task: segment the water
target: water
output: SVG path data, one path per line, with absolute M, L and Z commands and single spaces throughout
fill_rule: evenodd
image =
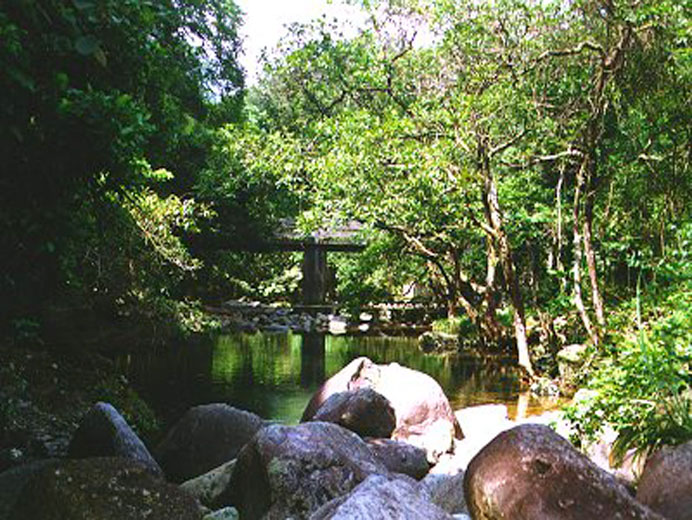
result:
M 484 403 L 505 403 L 512 418 L 526 416 L 554 406 L 553 402 L 537 400 L 521 392 L 518 377 L 513 367 L 508 364 L 497 363 L 490 365 L 457 356 L 444 356 L 425 354 L 420 351 L 415 338 L 395 337 L 341 336 L 274 334 L 223 334 L 210 341 L 145 356 L 125 356 L 120 361 L 143 395 L 163 415 L 166 422 L 177 419 L 189 406 L 211 402 L 226 402 L 234 406 L 254 412 L 263 417 L 287 423 L 297 423 L 311 396 L 321 383 L 356 357 L 366 356 L 377 363 L 395 362 L 429 374 L 441 385 L 454 409 Z

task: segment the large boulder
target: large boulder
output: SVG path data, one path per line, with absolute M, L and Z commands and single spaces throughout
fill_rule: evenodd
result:
M 472 518 L 487 520 L 514 519 L 549 520 L 635 519 L 664 520 L 660 516 L 634 500 L 625 487 L 617 482 L 615 478 L 598 467 L 547 426 L 529 424 L 516 427 L 500 434 L 473 458 L 466 471 L 464 482 L 464 490 L 467 504 Z
M 85 414 L 71 440 L 68 449 L 68 456 L 72 458 L 111 457 L 122 457 L 137 461 L 143 465 L 154 475 L 159 476 L 163 475 L 161 468 L 153 458 L 144 444 L 121 415 L 110 403 L 98 402 Z
M 180 488 L 198 500 L 203 505 L 207 507 L 213 508 L 227 488 L 233 473 L 237 459 L 234 459 L 204 474 L 184 482 L 180 484 Z
M 647 460 L 637 491 L 637 499 L 670 520 L 692 520 L 692 440 L 676 447 L 665 448 L 655 454 Z
M 389 520 L 452 520 L 452 516 L 432 503 L 424 489 L 411 479 L 401 476 L 372 475 L 359 485 L 348 495 L 332 500 L 323 506 L 310 516 L 310 520 L 377 520 L 385 518 Z
M 371 474 L 387 473 L 387 469 L 377 461 L 363 440 L 354 433 L 332 423 L 309 422 L 294 427 L 275 425 L 264 428 L 240 452 L 227 492 L 221 498 L 218 505 L 233 505 L 238 509 L 243 520 L 265 519 L 306 518 L 326 502 L 346 494 Z
M 15 467 L 0 473 L 0 520 L 7 520 L 17 500 L 25 486 L 35 475 L 48 466 L 57 466 L 61 461 L 57 459 L 45 459 L 31 462 Z
M 178 520 L 199 520 L 201 512 L 196 501 L 173 485 L 151 475 L 146 467 L 134 461 L 117 457 L 68 460 L 57 466 L 46 466 L 26 484 L 10 516 L 12 520 L 38 519 L 45 520 L 169 520 L 174 518 Z
M 444 510 L 451 514 L 459 514 L 468 512 L 465 500 L 463 487 L 464 475 L 463 470 L 456 473 L 443 473 L 431 472 L 420 482 L 429 494 L 432 502 Z
M 360 388 L 352 391 L 340 392 L 331 395 L 317 411 L 311 420 L 335 423 L 356 433 L 362 437 L 389 438 L 396 427 L 396 418 L 394 410 L 386 398 L 371 388 Z
M 259 416 L 221 403 L 215 403 L 190 408 L 155 449 L 155 455 L 168 478 L 175 482 L 182 482 L 207 472 L 235 458 L 241 449 L 265 424 Z
M 367 444 L 377 459 L 382 462 L 387 469 L 391 472 L 405 474 L 417 480 L 421 479 L 427 474 L 430 467 L 426 456 L 426 452 L 422 449 L 404 442 L 387 439 L 368 439 Z
M 359 388 L 371 388 L 388 399 L 394 409 L 396 417 L 396 426 L 392 438 L 410 443 L 425 449 L 431 462 L 436 461 L 442 453 L 450 451 L 453 445 L 453 439 L 462 437 L 461 430 L 447 399 L 438 383 L 428 375 L 402 366 L 396 363 L 385 365 L 377 365 L 367 358 L 363 357 L 354 360 L 324 383 L 314 395 L 304 411 L 303 420 L 309 420 L 330 396 L 338 392 L 352 391 Z

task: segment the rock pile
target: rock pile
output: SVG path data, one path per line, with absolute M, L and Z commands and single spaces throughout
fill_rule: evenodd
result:
M 397 365 L 376 365 L 366 358 L 358 358 L 324 383 L 305 408 L 304 422 L 296 426 L 270 424 L 255 415 L 218 403 L 190 408 L 154 451 L 156 461 L 119 413 L 108 403 L 98 403 L 86 414 L 70 445 L 70 454 L 79 459 L 55 459 L 22 467 L 0 474 L 0 520 L 40 518 L 48 520 L 121 519 L 190 519 L 207 520 L 302 519 L 501 520 L 583 520 L 589 519 L 692 520 L 692 443 L 661 451 L 647 462 L 636 497 L 613 477 L 571 446 L 565 439 L 543 424 L 513 424 L 501 407 L 488 406 L 458 411 L 466 438 L 438 384 L 423 374 Z

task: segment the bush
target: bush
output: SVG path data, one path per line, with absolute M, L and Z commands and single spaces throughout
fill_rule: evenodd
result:
M 638 296 L 622 308 L 611 321 L 611 329 L 625 331 L 615 336 L 609 350 L 597 363 L 591 373 L 586 375 L 589 387 L 596 391 L 593 397 L 568 408 L 567 413 L 576 433 L 574 441 L 593 440 L 606 422 L 611 424 L 619 434 L 613 450 L 617 462 L 621 461 L 625 453 L 632 448 L 641 454 L 664 445 L 675 445 L 692 439 L 692 286 L 692 266 L 683 240 L 681 251 L 658 266 L 659 280 L 651 285 L 645 296 Z M 642 303 L 648 311 L 642 313 Z

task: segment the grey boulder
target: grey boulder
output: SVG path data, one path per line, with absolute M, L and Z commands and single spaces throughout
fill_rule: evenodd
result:
M 328 501 L 346 494 L 371 474 L 387 473 L 387 469 L 374 457 L 363 440 L 352 432 L 332 423 L 310 422 L 294 426 L 271 425 L 263 429 L 240 451 L 227 493 L 220 498 L 218 506 L 227 505 L 235 506 L 244 520 L 266 519 L 307 518 L 316 510 Z
M 111 457 L 122 457 L 137 461 L 147 468 L 150 473 L 157 476 L 163 476 L 163 472 L 146 447 L 119 412 L 110 403 L 98 402 L 85 414 L 71 440 L 68 449 L 68 456 L 72 458 Z
M 221 403 L 195 406 L 187 411 L 156 448 L 155 455 L 168 478 L 175 482 L 182 482 L 205 473 L 237 457 L 241 449 L 265 424 L 259 416 Z
M 311 516 L 310 520 L 451 520 L 452 516 L 432 503 L 427 494 L 415 481 L 403 476 L 372 475 L 356 487 L 352 492 L 345 496 L 334 500 L 324 505 Z

